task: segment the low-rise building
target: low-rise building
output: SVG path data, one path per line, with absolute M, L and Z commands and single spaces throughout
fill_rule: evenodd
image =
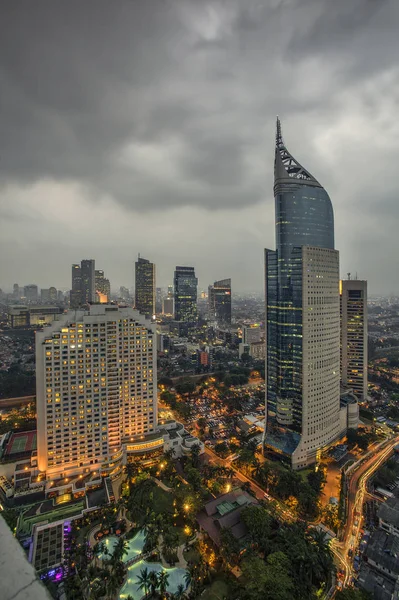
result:
M 228 493 L 206 503 L 203 509 L 197 516 L 197 520 L 200 526 L 201 530 L 205 531 L 216 545 L 220 545 L 220 532 L 225 528 L 229 529 L 236 539 L 241 540 L 247 535 L 247 529 L 241 518 L 242 511 L 248 506 L 252 504 L 258 504 L 257 499 L 241 489 L 238 488 Z

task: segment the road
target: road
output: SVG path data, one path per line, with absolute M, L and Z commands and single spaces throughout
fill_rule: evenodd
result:
M 347 553 L 351 548 L 355 550 L 359 541 L 362 518 L 364 497 L 366 493 L 366 486 L 369 479 L 391 455 L 393 451 L 393 447 L 399 442 L 399 436 L 385 441 L 375 448 L 369 457 L 364 460 L 361 464 L 353 469 L 353 473 L 348 483 L 347 500 L 348 498 L 347 517 L 345 527 L 341 542 L 333 540 L 331 546 L 333 552 L 337 559 L 342 565 L 345 571 L 344 586 L 349 584 L 353 575 L 353 567 Z

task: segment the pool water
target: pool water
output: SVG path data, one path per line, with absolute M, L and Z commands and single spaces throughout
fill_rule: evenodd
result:
M 145 539 L 145 535 L 144 530 L 140 530 L 132 539 L 128 540 L 129 547 L 128 548 L 128 553 L 123 556 L 123 561 L 126 562 L 138 556 L 142 551 L 144 545 Z M 107 548 L 109 553 L 108 557 L 111 555 L 113 554 L 114 547 L 117 542 L 119 538 L 112 535 L 107 537 L 104 541 L 104 543 Z M 98 554 L 100 559 L 107 558 L 107 556 L 102 554 Z
M 184 576 L 186 571 L 185 569 L 175 567 L 171 568 L 164 568 L 161 563 L 151 563 L 141 559 L 140 561 L 128 567 L 128 571 L 127 580 L 121 590 L 118 599 L 123 600 L 130 594 L 134 600 L 141 600 L 144 596 L 144 589 L 139 589 L 138 577 L 142 569 L 147 568 L 149 573 L 153 571 L 158 573 L 163 570 L 167 572 L 169 575 L 167 590 L 170 593 L 176 593 L 179 585 L 182 584 L 186 588 Z

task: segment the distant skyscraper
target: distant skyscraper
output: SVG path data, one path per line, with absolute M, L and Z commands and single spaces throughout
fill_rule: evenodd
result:
M 83 259 L 80 264 L 72 264 L 72 286 L 70 294 L 70 304 L 71 308 L 77 308 L 91 303 L 96 302 L 95 273 L 95 259 Z
M 217 281 L 208 287 L 208 296 L 209 316 L 210 320 L 215 320 L 219 324 L 231 324 L 231 279 L 224 279 L 226 280 Z
M 340 281 L 341 301 L 341 378 L 343 386 L 351 388 L 359 399 L 365 399 L 367 395 L 368 369 L 368 359 L 367 302 L 367 281 L 349 279 Z
M 82 299 L 82 294 L 81 285 L 82 281 L 81 274 L 81 266 L 78 264 L 72 264 L 72 286 L 70 294 L 70 304 L 71 308 L 78 308 L 83 304 Z
M 327 446 L 341 435 L 340 414 L 340 318 L 339 295 L 339 254 L 334 248 L 334 221 L 332 204 L 327 193 L 317 180 L 295 160 L 284 144 L 278 119 L 275 154 L 275 178 L 274 187 L 276 214 L 276 251 L 265 250 L 266 288 L 266 426 L 265 449 L 287 457 L 294 468 L 302 468 L 316 461 L 321 449 Z
M 110 281 L 104 275 L 104 270 L 95 270 L 95 287 L 96 291 L 97 299 L 100 303 L 106 303 L 110 301 Z
M 95 259 L 85 259 L 81 261 L 81 281 L 82 303 L 86 305 L 92 303 L 96 301 L 95 284 Z
M 49 289 L 43 288 L 42 288 L 40 292 L 40 298 L 42 303 L 45 303 L 50 301 Z
M 13 297 L 15 300 L 19 300 L 21 296 L 20 287 L 16 282 L 13 286 Z
M 156 291 L 155 284 L 155 264 L 139 256 L 137 261 L 135 263 L 135 308 L 142 314 L 148 317 L 152 317 L 155 313 L 155 295 Z
M 177 266 L 174 275 L 174 290 L 175 312 L 175 320 L 192 325 L 196 324 L 198 319 L 197 312 L 197 290 L 198 280 L 195 275 L 195 271 L 194 267 L 189 267 Z
M 28 303 L 29 302 L 37 302 L 38 300 L 38 286 L 33 284 L 29 284 L 31 285 L 24 286 L 24 295 Z
M 48 291 L 49 291 L 49 301 L 52 303 L 56 303 L 58 298 L 58 296 L 57 289 L 53 286 L 51 286 Z
M 143 449 L 151 448 L 152 440 L 146 437 L 155 430 L 157 421 L 156 334 L 154 326 L 150 324 L 136 311 L 131 308 L 95 304 L 89 306 L 87 310 L 80 309 L 68 312 L 43 331 L 36 334 L 37 421 L 38 429 L 38 467 L 41 472 L 46 472 L 47 479 L 63 478 L 95 471 L 104 476 L 120 472 L 125 449 L 135 452 L 140 444 Z
M 173 297 L 168 296 L 163 299 L 162 308 L 162 313 L 165 315 L 172 316 L 174 313 L 174 301 Z

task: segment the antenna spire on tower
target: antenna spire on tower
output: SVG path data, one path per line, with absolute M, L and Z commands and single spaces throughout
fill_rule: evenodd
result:
M 283 147 L 284 145 L 283 136 L 282 138 L 281 123 L 279 117 L 280 116 L 277 116 L 276 123 L 276 146 L 279 147 Z

